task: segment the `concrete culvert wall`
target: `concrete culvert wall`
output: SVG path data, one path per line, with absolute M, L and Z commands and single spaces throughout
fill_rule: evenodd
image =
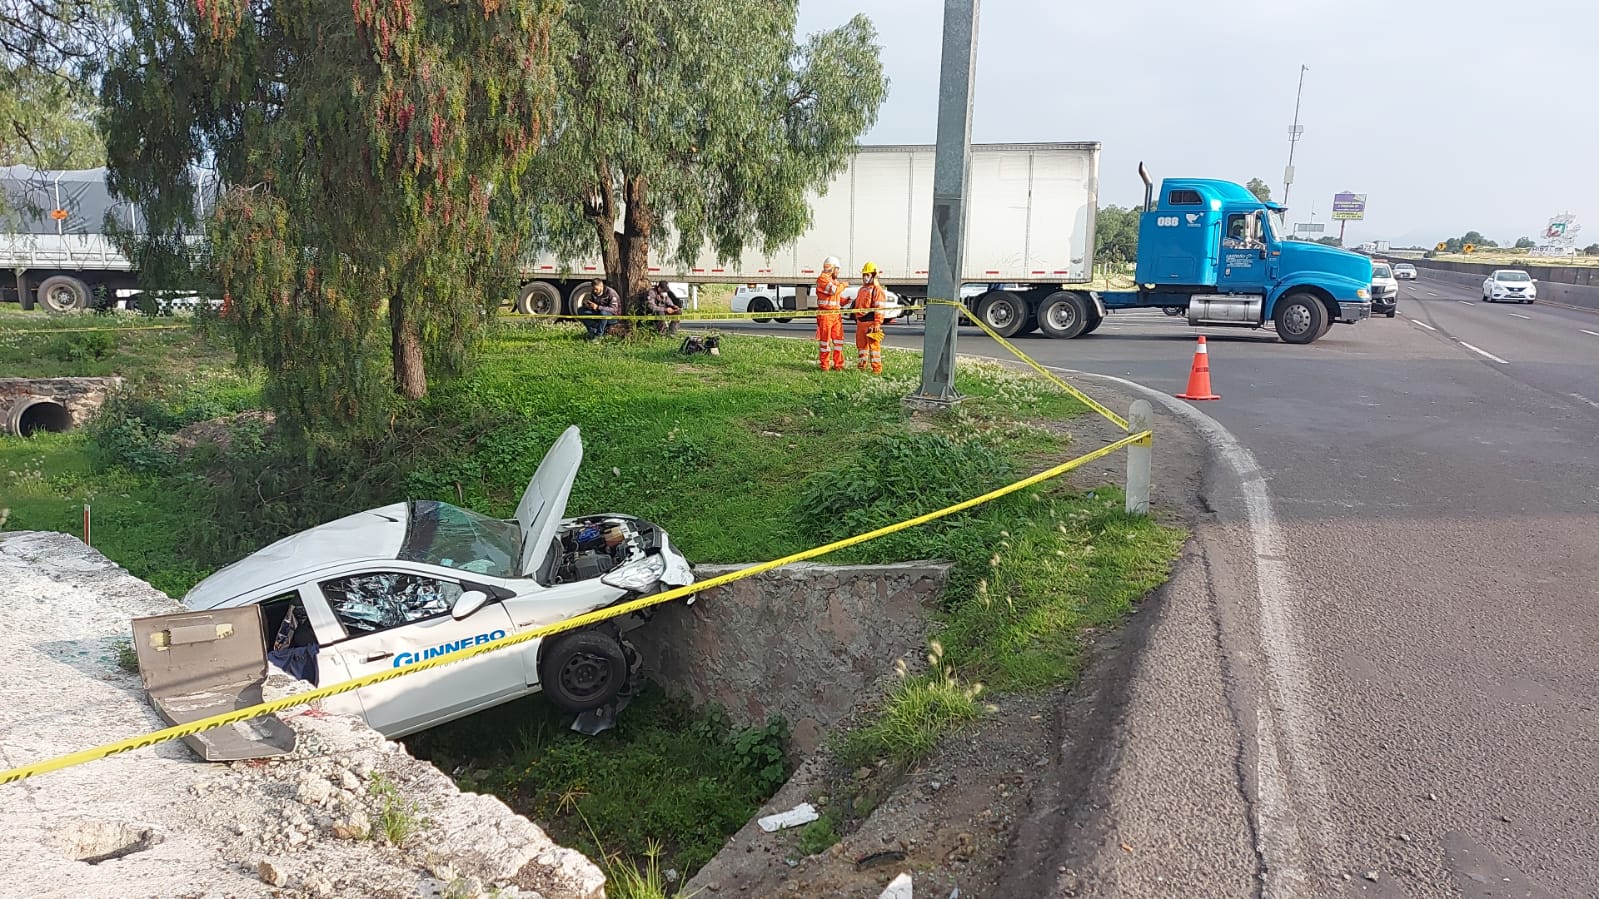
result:
M 643 653 L 649 676 L 670 691 L 686 694 L 697 703 L 722 705 L 734 722 L 744 726 L 762 723 L 775 713 L 789 722 L 795 753 L 810 754 L 826 733 L 892 674 L 896 658 L 916 659 L 922 656 L 936 600 L 946 581 L 949 565 L 927 561 L 877 566 L 833 566 L 800 563 L 705 592 L 692 606 L 673 603 L 659 609 L 650 624 L 629 635 Z M 738 566 L 696 566 L 696 575 L 703 579 L 734 570 Z
M 71 414 L 63 404 L 47 397 L 30 397 L 19 400 L 13 404 L 6 421 L 8 433 L 26 437 L 41 432 L 58 433 L 70 430 L 73 423 Z
M 104 404 L 112 393 L 123 384 L 121 377 L 68 377 L 64 378 L 0 378 L 0 430 L 8 434 L 26 436 L 42 432 L 63 432 L 85 424 Z

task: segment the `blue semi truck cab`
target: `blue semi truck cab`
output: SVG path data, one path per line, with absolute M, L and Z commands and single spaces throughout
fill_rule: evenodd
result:
M 1106 309 L 1163 307 L 1183 310 L 1194 325 L 1260 327 L 1271 321 L 1282 341 L 1299 344 L 1310 343 L 1326 333 L 1335 322 L 1354 323 L 1370 317 L 1371 262 L 1368 257 L 1319 244 L 1289 239 L 1283 206 L 1259 200 L 1245 188 L 1232 182 L 1204 179 L 1164 179 L 1156 199 L 1146 174 L 1146 204 L 1141 218 L 1135 276 L 1137 290 L 1101 294 Z
M 1072 338 L 1092 333 L 1111 311 L 1156 307 L 1174 315 L 1186 315 L 1190 325 L 1259 328 L 1272 324 L 1281 341 L 1306 345 L 1324 336 L 1334 323 L 1356 323 L 1370 317 L 1372 266 L 1368 257 L 1315 243 L 1290 240 L 1282 206 L 1259 200 L 1242 185 L 1220 180 L 1177 178 L 1164 179 L 1157 194 L 1142 163 L 1138 171 L 1145 184 L 1145 201 L 1140 222 L 1134 290 L 1097 292 L 1064 285 L 1034 285 L 1024 290 L 992 290 L 973 303 L 977 316 L 1005 337 L 1037 327 L 1051 337 Z

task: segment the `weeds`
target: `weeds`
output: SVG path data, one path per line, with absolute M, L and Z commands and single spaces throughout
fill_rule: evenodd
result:
M 380 800 L 381 807 L 374 823 L 373 832 L 395 847 L 403 847 L 409 839 L 424 830 L 430 823 L 419 814 L 418 803 L 400 796 L 395 783 L 382 773 L 373 772 L 369 784 L 369 793 Z
M 117 666 L 125 672 L 136 675 L 140 673 L 137 651 L 130 640 L 120 640 L 113 645 L 113 649 Z
M 896 664 L 896 672 L 900 679 L 874 722 L 845 736 L 842 755 L 852 764 L 862 764 L 884 757 L 905 767 L 929 757 L 944 735 L 981 717 L 986 708 L 977 700 L 984 687 L 979 683 L 964 685 L 959 681 L 953 667 L 944 661 L 944 649 L 937 640 L 929 641 L 928 674 L 912 676 L 902 659 Z
M 825 812 L 816 820 L 808 824 L 799 832 L 797 849 L 803 858 L 824 852 L 840 841 L 837 822 L 832 812 Z

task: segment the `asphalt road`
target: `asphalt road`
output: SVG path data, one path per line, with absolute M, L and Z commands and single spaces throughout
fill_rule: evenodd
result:
M 1206 330 L 1217 401 L 1192 405 L 1211 418 L 1216 458 L 1206 475 L 1196 558 L 1179 573 L 1137 667 L 1106 763 L 1074 795 L 1084 797 L 1071 822 L 1038 820 L 1059 846 L 1060 866 L 1043 890 L 1037 872 L 1019 872 L 1014 895 L 1235 896 L 1239 894 L 1409 896 L 1599 896 L 1599 315 L 1541 305 L 1485 305 L 1465 287 L 1405 281 L 1397 317 L 1338 327 L 1308 348 L 1281 344 L 1270 331 Z M 1044 364 L 1125 378 L 1170 395 L 1185 387 L 1195 332 L 1180 320 L 1145 312 L 1113 315 L 1094 336 L 1070 342 L 1030 336 L 1018 344 Z M 1004 352 L 966 327 L 961 352 L 998 355 Z M 893 325 L 889 345 L 919 346 L 919 325 Z M 800 324 L 768 330 L 804 334 Z

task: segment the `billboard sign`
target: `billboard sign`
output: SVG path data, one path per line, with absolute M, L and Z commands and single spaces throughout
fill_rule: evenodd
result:
M 1363 220 L 1367 195 L 1344 192 L 1335 194 L 1333 204 L 1332 219 L 1345 221 L 1352 220 Z

